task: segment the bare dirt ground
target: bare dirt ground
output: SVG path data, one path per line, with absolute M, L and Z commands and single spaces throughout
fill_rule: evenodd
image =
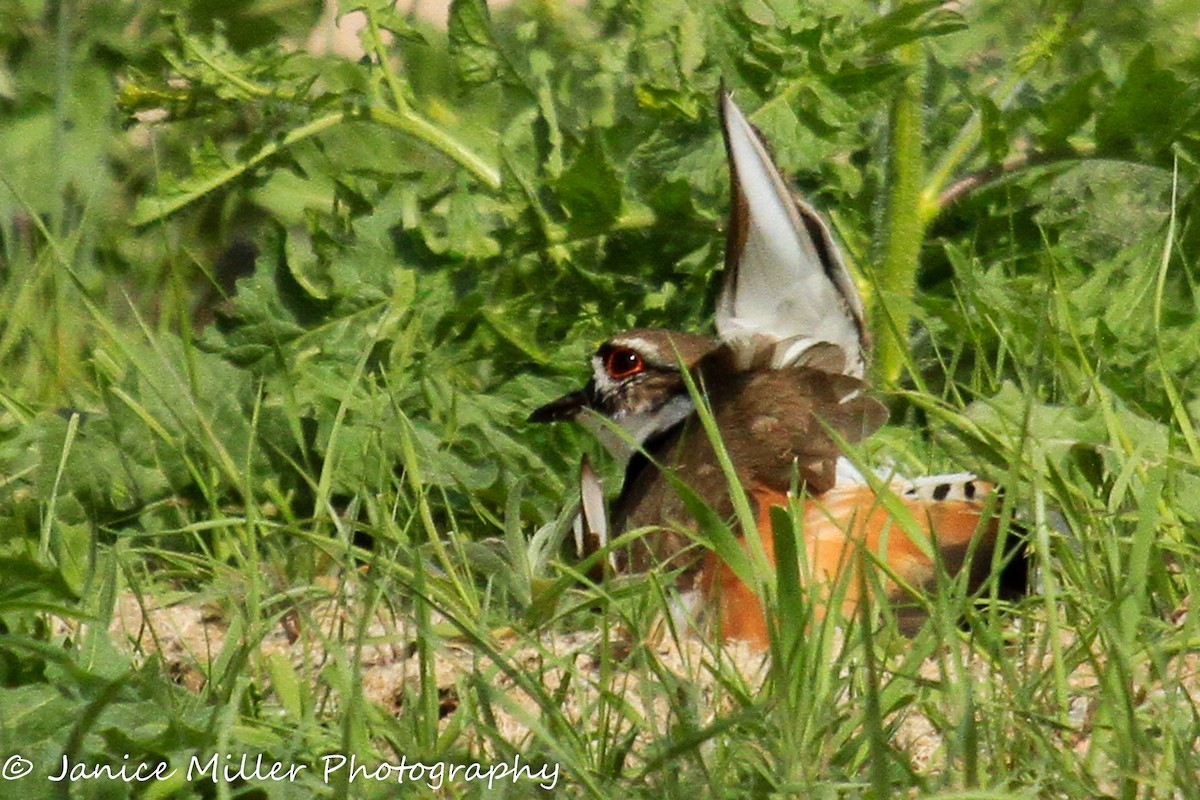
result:
M 434 649 L 432 670 L 443 715 L 447 718 L 457 707 L 466 676 L 481 675 L 506 698 L 495 710 L 498 732 L 508 743 L 521 744 L 531 736 L 529 724 L 539 713 L 537 702 L 521 684 L 526 677 L 555 692 L 569 686 L 563 709 L 583 724 L 600 691 L 600 630 L 543 636 L 535 640 L 497 633 L 494 644 L 504 666 L 465 640 L 446 636 Z M 282 657 L 302 675 L 317 676 L 326 663 L 347 655 L 360 672 L 363 694 L 370 701 L 397 715 L 420 684 L 422 673 L 414 623 L 383 609 L 376 612 L 360 636 L 361 616 L 344 602 L 330 601 L 314 608 L 302 623 L 289 618 L 254 641 L 243 635 L 254 651 L 251 663 Z M 224 613 L 213 607 L 187 604 L 156 605 L 132 594 L 121 595 L 108 633 L 141 661 L 156 653 L 175 682 L 194 691 L 203 687 L 232 630 Z M 712 671 L 712 648 L 693 635 L 683 640 L 681 647 L 665 635 L 652 645 L 657 661 L 683 679 L 694 681 L 704 697 L 712 697 L 714 714 L 723 704 Z M 645 719 L 666 718 L 665 698 L 636 691 L 639 676 L 632 671 L 605 681 L 608 690 L 623 689 Z M 722 657 L 754 686 L 760 685 L 766 673 L 764 656 L 737 642 L 720 649 Z

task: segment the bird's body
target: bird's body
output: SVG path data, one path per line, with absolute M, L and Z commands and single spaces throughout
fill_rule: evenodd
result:
M 857 605 L 863 585 L 878 585 L 894 600 L 912 599 L 909 592 L 931 586 L 941 568 L 951 575 L 961 572 L 970 555 L 970 584 L 977 587 L 989 573 L 999 528 L 987 512 L 992 487 L 968 475 L 867 481 L 842 459 L 842 444 L 860 442 L 886 421 L 886 408 L 870 396 L 864 377 L 869 349 L 859 296 L 824 223 L 812 208 L 793 199 L 759 136 L 726 94 L 721 103 L 733 194 L 724 283 L 717 307 L 717 339 L 658 329 L 636 329 L 616 335 L 603 344 L 592 359 L 593 376 L 585 388 L 537 409 L 531 420 L 580 419 L 591 424 L 615 456 L 626 459 L 625 481 L 608 520 L 593 473 L 585 469 L 583 522 L 592 542 L 602 542 L 610 532 L 648 531 L 613 563 L 618 570 L 639 573 L 662 564 L 679 570 L 678 588 L 687 605 L 699 604 L 707 616 L 718 618 L 723 635 L 766 646 L 767 627 L 758 598 L 716 554 L 694 545 L 695 518 L 676 486 L 683 483 L 722 520 L 735 518 L 729 481 L 698 418 L 684 375 L 689 374 L 711 410 L 725 451 L 755 515 L 755 530 L 738 533 L 758 537 L 770 562 L 775 563 L 775 538 L 771 509 L 798 503 L 800 579 L 818 600 L 818 616 L 837 598 L 846 612 Z M 861 581 L 858 572 L 870 561 L 886 565 L 879 580 Z
M 866 586 L 879 587 L 892 605 L 902 630 L 911 634 L 924 618 L 924 610 L 911 592 L 933 589 L 940 569 L 947 575 L 956 575 L 969 564 L 969 585 L 977 589 L 990 575 L 998 527 L 989 507 L 993 486 L 972 478 L 956 481 L 952 479 L 939 484 L 959 495 L 938 500 L 915 492 L 912 482 L 902 480 L 887 484 L 885 490 L 892 494 L 919 531 L 919 538 L 910 537 L 898 516 L 869 484 L 843 483 L 819 495 L 804 500 L 796 530 L 801 546 L 799 574 L 802 584 L 817 601 L 813 617 L 820 620 L 835 603 L 844 619 L 852 617 Z M 716 619 L 725 638 L 744 640 L 765 648 L 769 636 L 759 598 L 723 562 L 708 553 L 696 584 L 710 614 Z M 788 506 L 788 495 L 763 488 L 752 492 L 759 539 L 770 563 L 775 565 L 775 533 L 771 524 L 771 508 Z M 1020 563 L 1004 568 L 998 586 L 1000 597 L 1012 598 L 1021 584 Z M 962 489 L 970 485 L 975 493 L 971 498 L 962 497 Z M 870 578 L 861 573 L 864 568 L 876 570 Z

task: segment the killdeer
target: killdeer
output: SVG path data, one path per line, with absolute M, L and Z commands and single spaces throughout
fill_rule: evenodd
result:
M 835 585 L 845 613 L 861 601 L 860 565 L 874 559 L 887 565 L 879 584 L 893 600 L 912 600 L 908 589 L 932 586 L 940 568 L 955 576 L 970 561 L 969 585 L 977 588 L 989 575 L 999 527 L 987 513 L 994 487 L 968 474 L 868 481 L 842 457 L 841 442 L 860 442 L 886 421 L 886 408 L 870 396 L 864 378 L 870 350 L 860 297 L 829 230 L 817 212 L 790 192 L 764 141 L 727 93 L 722 92 L 720 107 L 731 178 L 732 197 L 724 280 L 716 310 L 717 338 L 659 329 L 636 329 L 617 334 L 600 346 L 591 360 L 592 376 L 584 388 L 540 407 L 529 417 L 534 423 L 577 419 L 595 430 L 612 453 L 626 462 L 624 483 L 609 517 L 595 475 L 586 465 L 582 477 L 583 510 L 576 532 L 587 550 L 602 546 L 608 534 L 646 528 L 649 532 L 612 560 L 614 570 L 639 572 L 664 563 L 679 570 L 678 588 L 686 603 L 716 617 L 725 636 L 767 646 L 767 628 L 757 596 L 713 553 L 697 549 L 685 531 L 696 524 L 665 469 L 728 520 L 735 507 L 714 447 L 700 426 L 684 374 L 691 375 L 708 404 L 740 483 L 751 499 L 757 529 L 740 535 L 759 536 L 768 559 L 774 563 L 775 544 L 770 508 L 788 505 L 792 487 L 801 489 L 802 580 L 830 603 Z M 921 530 L 912 538 L 896 520 L 896 503 L 885 503 L 872 485 L 885 486 Z M 1010 563 L 1000 581 L 1003 595 L 1023 590 L 1024 564 Z M 900 618 L 903 626 L 913 628 L 922 616 L 916 611 Z

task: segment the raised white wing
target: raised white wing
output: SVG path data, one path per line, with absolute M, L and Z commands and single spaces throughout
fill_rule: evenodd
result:
M 771 347 L 771 366 L 777 368 L 804 362 L 805 354 L 820 342 L 830 343 L 846 355 L 841 371 L 855 377 L 863 377 L 868 350 L 861 299 L 828 228 L 815 210 L 792 195 L 761 137 L 727 93 L 722 93 L 720 106 L 731 175 L 732 194 L 724 283 L 716 308 L 716 326 L 721 339 L 749 358 L 758 358 L 767 346 Z

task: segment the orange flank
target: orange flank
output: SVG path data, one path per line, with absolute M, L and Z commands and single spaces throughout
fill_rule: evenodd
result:
M 921 544 L 911 539 L 867 484 L 853 484 L 836 487 L 805 503 L 797 535 L 803 542 L 799 578 L 815 602 L 814 619 L 823 619 L 828 602 L 835 596 L 841 598 L 842 612 L 847 617 L 854 613 L 864 586 L 881 586 L 893 604 L 912 599 L 910 592 L 931 586 L 938 568 L 927 552 L 934 552 L 948 574 L 957 575 L 970 553 L 972 558 L 970 586 L 978 586 L 990 571 L 997 526 L 995 518 L 983 519 L 992 485 L 973 479 L 967 496 L 937 499 L 919 496 L 915 488 L 900 482 L 889 487 L 927 537 Z M 716 611 L 724 638 L 746 641 L 763 650 L 769 643 L 765 617 L 759 599 L 715 553 L 708 553 L 699 586 L 709 595 L 707 605 Z M 770 509 L 789 505 L 786 494 L 761 488 L 751 493 L 757 506 L 758 532 L 769 563 L 775 564 L 775 544 Z M 912 605 L 899 611 L 900 626 L 911 634 L 924 618 L 918 606 Z M 879 561 L 876 577 L 861 581 L 860 566 Z

